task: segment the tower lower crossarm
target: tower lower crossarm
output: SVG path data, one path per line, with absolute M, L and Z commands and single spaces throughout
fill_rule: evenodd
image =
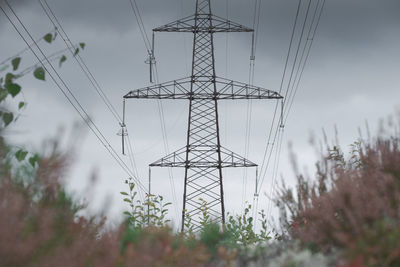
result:
M 211 155 L 216 153 L 218 148 L 215 146 L 210 146 L 208 147 L 194 147 L 190 148 L 191 158 L 186 162 L 186 152 L 188 148 L 184 147 L 176 151 L 149 165 L 151 167 L 179 167 L 186 168 L 184 167 L 193 168 L 215 168 L 221 165 L 221 168 L 240 167 L 256 167 L 256 164 L 233 152 L 223 147 L 220 148 L 221 158 L 221 162 L 216 161 L 212 160 Z

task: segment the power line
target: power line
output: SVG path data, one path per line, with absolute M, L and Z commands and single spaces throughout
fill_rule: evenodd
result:
M 276 150 L 273 166 L 272 177 L 272 181 L 271 188 L 269 196 L 270 196 L 270 200 L 267 207 L 267 213 L 266 211 L 267 221 L 268 221 L 271 214 L 272 206 L 272 200 L 276 185 L 276 181 L 278 173 L 280 160 L 280 156 L 282 149 L 283 140 L 284 134 L 284 129 L 283 127 L 279 127 L 278 132 L 277 142 L 278 146 L 276 146 Z
M 68 35 L 55 14 L 48 4 L 46 0 L 38 0 L 41 6 L 46 15 L 57 30 L 77 64 L 78 64 L 82 71 L 102 100 L 116 120 L 121 124 L 122 120 L 120 116 L 103 90 L 83 59 L 78 53 L 75 57 L 75 49 L 80 48 L 75 46 L 74 46 Z M 42 1 L 44 2 L 45 6 L 43 5 Z
M 23 49 L 14 55 L 5 59 L 1 62 L 0 61 L 0 66 L 5 64 L 7 62 L 21 55 L 27 51 L 29 50 L 29 48 L 38 43 L 44 40 L 44 37 L 42 37 L 33 42 Z M 55 29 L 51 32 L 49 33 L 53 33 L 55 30 Z
M 190 75 L 190 72 L 188 64 L 187 56 L 188 52 L 186 36 L 184 35 L 182 35 L 183 45 L 185 53 L 184 61 L 185 65 L 185 70 L 188 75 Z M 177 4 L 179 5 L 179 12 L 177 8 L 177 20 L 184 16 L 184 9 L 183 0 L 177 0 Z
M 131 164 L 132 170 L 134 170 L 137 176 L 139 175 L 138 172 L 137 165 L 134 157 L 132 156 L 130 156 L 129 159 Z M 132 146 L 130 138 L 127 138 L 128 144 L 128 154 L 132 155 L 134 154 L 133 151 L 133 146 Z M 126 136 L 129 136 L 129 133 L 127 127 L 126 130 Z
M 274 185 L 277 173 L 277 163 L 279 164 L 277 159 L 279 158 L 283 139 L 284 126 L 282 118 L 283 114 L 281 114 L 281 122 L 278 121 L 271 146 L 270 152 L 265 166 L 263 160 L 262 172 L 262 176 L 259 191 L 261 190 L 263 182 L 264 182 L 266 175 L 274 149 L 273 149 L 278 136 L 278 145 L 275 150 L 276 154 L 275 156 L 275 160 L 272 185 L 270 191 L 270 196 L 273 194 L 274 189 L 275 191 Z M 285 64 L 284 72 L 282 77 L 281 84 L 280 92 L 282 91 L 285 78 L 290 56 L 293 43 L 301 6 L 301 0 L 299 2 L 296 13 L 295 22 L 293 28 L 287 56 Z M 310 7 L 311 0 L 310 1 L 307 10 L 302 29 L 293 65 L 287 89 L 285 94 L 285 98 L 287 96 L 290 86 L 297 60 L 301 43 L 303 38 L 305 26 L 308 18 L 308 14 Z M 268 139 L 267 148 L 270 143 L 273 126 L 276 119 L 276 114 L 278 106 L 277 102 L 275 109 L 274 116 L 269 135 Z M 271 197 L 270 197 L 268 206 L 267 216 L 269 216 L 271 205 Z M 266 157 L 267 150 L 266 148 L 264 155 Z
M 110 154 L 117 162 L 124 171 L 130 176 L 137 181 L 138 185 L 142 190 L 146 191 L 146 189 L 136 177 L 134 177 L 125 164 L 121 159 L 101 132 L 97 127 L 80 103 L 76 98 L 68 86 L 55 69 L 54 67 L 37 44 L 35 44 L 36 47 L 40 52 L 45 59 L 47 63 L 51 68 L 58 78 L 62 85 L 62 87 L 60 84 L 50 71 L 47 68 L 43 63 L 38 55 L 33 49 L 32 47 L 29 47 L 34 55 L 38 60 L 44 69 L 49 75 L 53 81 L 67 99 L 68 101 L 78 113 L 85 123 L 94 134 L 97 138 Z M 32 41 L 34 40 L 32 36 L 8 2 L 9 1 L 5 0 L 5 2 L 11 11 Z M 23 40 L 28 46 L 29 44 L 26 39 L 8 15 L 4 9 L 0 5 L 0 8 L 10 22 Z M 72 99 L 68 96 L 67 92 L 62 88 L 64 87 L 72 97 Z
M 273 131 L 277 117 L 277 113 L 279 104 L 278 100 L 275 106 L 273 118 L 270 129 L 268 135 L 266 147 L 264 153 L 261 167 L 260 172 L 260 177 L 261 179 L 259 185 L 258 191 L 256 195 L 259 195 L 268 170 L 275 143 L 277 136 L 277 130 L 273 135 Z M 296 12 L 294 23 L 291 34 L 288 51 L 285 62 L 284 69 L 281 81 L 279 92 L 280 93 L 282 92 L 284 81 L 286 76 L 286 72 L 288 67 L 295 34 L 299 17 L 301 6 L 302 0 L 299 0 Z M 279 120 L 276 125 L 279 126 Z
M 314 40 L 318 27 L 319 26 L 323 11 L 325 6 L 326 0 L 321 0 L 322 5 L 320 9 L 317 21 L 312 33 L 311 37 L 311 39 L 309 34 L 308 36 L 307 42 L 308 41 L 310 42 L 306 55 L 304 62 L 301 69 L 300 75 L 298 79 L 296 87 L 288 109 L 286 113 L 285 122 L 286 123 L 288 117 L 291 109 L 293 105 L 294 100 L 298 90 L 300 82 L 302 78 L 305 68 L 306 64 L 308 61 Z M 312 25 L 311 24 L 309 33 L 310 34 L 312 29 Z M 316 10 L 318 9 L 318 4 L 317 6 Z M 320 1 L 320 0 L 319 0 L 318 3 L 319 5 Z M 315 19 L 315 14 L 314 17 Z
M 290 96 L 285 99 L 285 103 L 289 101 L 289 109 L 285 104 L 285 108 L 286 109 L 282 110 L 281 119 L 281 125 L 278 124 L 275 132 L 274 143 L 277 136 L 278 138 L 278 145 L 276 150 L 274 167 L 270 197 L 267 216 L 270 216 L 272 205 L 271 201 L 272 195 L 275 190 L 277 176 L 278 172 L 281 150 L 283 141 L 284 129 L 288 116 L 294 101 L 294 98 L 296 94 L 307 62 L 309 57 L 313 40 L 321 18 L 323 9 L 325 4 L 325 0 L 318 0 L 310 26 L 308 33 L 306 42 L 303 47 L 302 55 L 298 64 L 297 69 L 293 83 L 289 95 Z M 310 0 L 307 10 L 305 21 L 302 28 L 302 33 L 299 41 L 295 59 L 292 68 L 291 79 L 293 75 L 299 53 L 298 52 L 301 46 L 305 25 L 307 20 L 311 2 Z M 291 80 L 290 78 L 287 89 L 286 94 L 287 95 L 291 84 Z M 310 42 L 306 55 L 305 60 L 304 59 L 305 50 L 306 51 L 308 42 Z M 318 19 L 316 24 L 314 24 L 316 15 L 319 11 Z M 271 150 L 268 161 L 268 163 L 273 151 Z M 320 1 L 323 1 L 320 9 L 319 9 Z M 266 172 L 265 170 L 262 183 L 265 177 Z M 289 51 L 288 55 L 291 53 Z
M 152 44 L 147 34 L 140 11 L 137 4 L 136 0 L 129 0 L 132 11 L 133 12 L 141 34 L 144 44 L 149 55 L 150 64 L 153 64 L 152 60 L 154 59 L 154 52 Z M 169 154 L 169 149 L 168 138 L 166 130 L 165 121 L 164 110 L 161 101 L 157 99 L 157 105 L 159 117 L 161 125 L 161 129 L 164 146 L 164 149 L 167 155 Z M 176 204 L 178 203 L 176 196 L 175 187 L 173 177 L 173 173 L 169 167 L 168 172 L 173 199 Z M 154 70 L 157 84 L 159 81 L 158 76 L 158 72 L 156 62 L 154 62 Z M 175 204 L 174 206 L 177 218 L 179 218 L 178 210 Z
M 73 45 L 73 44 L 57 17 L 51 8 L 48 4 L 46 0 L 43 0 L 45 7 L 40 0 L 39 1 L 40 5 L 51 22 L 57 30 L 73 57 L 92 86 L 100 97 L 103 102 L 111 113 L 117 122 L 121 127 L 125 127 L 127 133 L 128 135 L 128 128 L 124 124 L 119 114 L 116 110 L 96 79 L 83 59 L 79 54 L 75 55 L 75 50 L 77 47 Z M 140 175 L 138 174 L 132 147 L 128 138 L 128 145 L 130 145 L 130 149 L 128 149 L 128 157 L 131 164 L 132 170 L 136 176 Z M 60 31 L 57 29 L 62 29 Z
M 226 32 L 225 47 L 225 76 L 228 77 L 229 70 L 228 65 L 229 67 L 229 32 Z M 225 122 L 224 125 L 224 138 L 227 145 L 228 142 L 227 136 L 228 128 L 229 114 L 228 103 L 226 102 L 223 103 L 224 111 Z M 226 12 L 226 19 L 230 20 L 229 19 L 229 0 L 226 0 L 225 6 Z
M 260 171 L 261 175 L 260 177 L 265 177 L 265 173 L 268 168 L 269 164 L 269 160 L 270 156 L 267 160 L 267 154 L 269 150 L 268 149 L 270 146 L 273 147 L 274 142 L 272 143 L 271 144 L 271 139 L 273 130 L 275 123 L 278 107 L 279 103 L 278 100 L 275 106 L 273 118 L 269 132 L 267 142 L 266 149 L 264 150 L 264 154 Z M 279 92 L 280 93 L 282 92 L 285 76 L 286 78 L 286 73 L 288 66 L 292 47 L 293 43 L 298 20 L 301 6 L 301 0 L 299 0 L 298 4 L 294 23 L 289 44 L 288 52 L 286 58 L 284 69 L 281 81 Z M 262 185 L 264 178 L 262 178 L 261 182 L 261 186 Z M 274 139 L 275 141 L 275 136 Z M 272 148 L 271 149 L 272 152 Z
M 262 2 L 261 0 L 256 0 L 255 5 L 255 16 L 257 12 L 257 16 L 254 17 L 253 25 L 253 29 L 255 29 L 255 36 L 254 49 L 254 53 L 255 53 L 257 49 L 258 39 L 259 33 L 258 35 L 260 22 L 261 12 L 261 6 Z M 257 6 L 257 1 L 258 1 L 258 5 Z
M 270 199 L 268 208 L 267 213 L 267 219 L 270 214 L 272 206 L 272 196 L 274 192 L 275 188 L 275 181 L 277 177 L 281 149 L 283 141 L 284 128 L 283 119 L 283 114 L 281 114 L 281 123 L 277 125 L 278 137 L 278 145 L 275 151 L 276 151 L 273 169 L 272 178 L 272 184 L 270 192 Z M 311 0 L 309 0 L 304 20 L 301 31 L 300 36 L 295 55 L 294 61 L 292 66 L 291 73 L 289 79 L 288 84 L 283 102 L 283 107 L 286 102 L 289 93 L 289 100 L 293 90 L 293 87 L 290 89 L 292 82 L 294 72 L 298 58 L 300 49 L 303 42 L 304 33 L 308 19 L 310 9 L 311 5 Z M 300 65 L 302 57 L 298 65 Z
M 297 62 L 298 56 L 304 33 L 305 26 L 307 21 L 310 7 L 311 3 L 311 0 L 309 0 L 309 4 L 308 5 L 306 15 L 303 24 L 301 32 L 300 37 L 295 55 L 294 61 L 292 66 L 288 84 L 285 94 L 284 103 L 287 101 L 286 98 L 288 94 L 290 89 L 291 81 L 293 77 L 294 70 Z M 301 4 L 302 0 L 299 0 L 299 4 L 297 9 L 295 23 L 293 28 L 292 35 L 290 43 L 289 48 L 287 59 L 285 65 L 284 72 L 281 83 L 280 93 L 282 92 L 283 82 L 285 77 L 288 64 L 290 55 L 291 48 L 293 44 L 293 40 L 296 28 L 297 28 L 297 23 L 301 6 Z M 260 185 L 262 185 L 264 181 L 269 164 L 269 159 L 270 161 L 271 156 L 269 156 L 266 167 L 263 169 L 264 165 L 262 166 L 262 170 L 263 172 L 261 181 Z M 277 132 L 280 126 L 279 123 L 278 123 L 275 135 L 274 136 L 273 143 L 275 143 Z M 274 118 L 275 119 L 276 117 L 276 113 L 275 111 Z M 278 102 L 275 109 L 276 112 L 277 108 Z M 272 150 L 271 148 L 271 152 L 272 154 Z M 264 160 L 263 163 L 264 164 Z
M 168 138 L 166 127 L 165 119 L 164 110 L 162 102 L 158 99 L 157 101 L 157 105 L 161 126 L 162 138 L 163 140 L 165 153 L 168 155 L 170 154 Z M 179 218 L 179 214 L 177 206 L 177 202 L 178 204 L 176 193 L 174 179 L 173 174 L 171 168 L 168 168 L 168 174 L 173 200 L 176 204 L 174 205 L 175 211 L 177 218 Z M 154 67 L 156 82 L 159 83 L 159 79 L 157 66 L 155 63 Z M 152 49 L 152 55 L 154 58 L 154 52 Z
M 75 58 L 82 70 L 106 105 L 107 107 L 122 127 L 123 124 L 120 117 L 100 86 L 81 57 L 78 55 L 80 61 Z M 150 44 L 149 39 L 145 33 L 145 29 L 136 1 L 130 1 L 132 9 L 134 12 L 136 18 L 146 47 L 149 52 L 150 50 Z M 133 149 L 129 135 L 127 126 L 124 124 L 126 131 L 128 143 L 128 155 L 132 168 L 138 176 L 138 173 L 134 157 Z M 161 120 L 162 130 L 164 143 L 164 147 L 168 154 L 168 144 L 165 125 L 163 108 L 160 102 L 158 107 Z M 68 36 L 61 25 L 54 13 L 48 5 L 47 1 L 43 0 L 52 15 L 57 23 L 64 34 L 66 38 L 63 37 L 63 39 L 66 44 L 70 49 L 71 53 L 74 54 L 74 52 L 72 49 L 72 44 Z M 177 203 L 175 189 L 172 179 L 171 169 L 169 171 L 171 187 L 173 192 L 173 196 L 175 203 Z M 54 25 L 55 24 L 49 14 L 44 7 L 40 1 L 40 3 L 44 11 Z M 67 40 L 70 44 L 68 46 Z
M 302 28 L 298 45 L 296 51 L 294 62 L 292 66 L 291 74 L 290 75 L 287 89 L 285 93 L 284 102 L 288 101 L 287 100 L 286 98 L 290 90 L 290 87 L 292 80 L 294 72 L 298 58 L 300 49 L 302 42 L 307 21 L 308 18 L 311 5 L 311 0 L 309 0 L 305 17 L 302 27 Z
M 252 38 L 252 43 L 250 59 L 249 76 L 249 84 L 252 85 L 254 84 L 255 70 L 255 63 L 258 37 L 259 33 L 259 27 L 261 12 L 261 0 L 255 0 L 254 4 L 253 25 L 254 30 Z M 246 118 L 245 143 L 245 153 L 244 157 L 247 158 L 249 153 L 251 132 L 253 105 L 251 98 L 247 103 Z M 244 200 L 247 194 L 247 185 L 248 171 L 246 167 L 243 172 L 242 191 L 242 208 L 243 210 Z
M 146 33 L 145 27 L 137 5 L 136 0 L 129 0 L 131 7 L 132 10 L 135 16 L 140 32 L 146 48 L 150 56 L 152 51 L 151 47 L 152 47 L 148 37 Z
M 68 49 L 78 65 L 84 74 L 91 84 L 94 89 L 100 97 L 103 102 L 111 113 L 117 122 L 121 127 L 125 127 L 127 132 L 129 132 L 127 128 L 124 124 L 120 116 L 111 102 L 83 59 L 80 55 L 75 53 L 76 49 L 79 49 L 79 46 L 74 46 L 71 40 L 66 32 L 63 27 L 61 23 L 51 8 L 48 4 L 46 0 L 43 0 L 44 4 L 39 0 L 41 6 L 46 15 L 53 25 L 63 40 Z M 128 157 L 131 164 L 132 171 L 135 176 L 138 177 L 137 169 L 131 144 L 128 142 L 129 147 L 128 152 Z
M 37 68 L 39 65 L 40 67 L 40 63 L 38 63 L 31 65 L 32 66 L 26 68 L 16 75 L 16 78 L 22 77 L 23 76 Z M 62 58 L 62 54 L 68 50 L 69 49 L 65 49 L 58 51 L 46 57 L 51 61 L 54 61 Z M 42 62 L 43 61 L 46 59 L 42 58 Z

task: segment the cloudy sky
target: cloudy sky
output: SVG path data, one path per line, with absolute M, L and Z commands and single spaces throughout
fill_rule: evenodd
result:
M 311 133 L 320 139 L 324 128 L 330 140 L 334 138 L 334 126 L 338 129 L 340 142 L 344 147 L 357 139 L 359 127 L 363 128 L 367 120 L 372 131 L 377 130 L 379 120 L 395 113 L 400 105 L 400 0 L 327 0 L 304 74 L 285 128 L 279 172 L 289 185 L 294 179 L 288 151 L 288 142 L 292 143 L 300 165 L 312 172 L 316 154 L 309 143 Z M 60 135 L 60 126 L 65 134 L 59 137 L 66 147 L 75 145 L 76 158 L 67 183 L 71 191 L 88 198 L 93 208 L 108 208 L 111 218 L 118 220 L 124 207 L 119 192 L 125 190 L 124 180 L 127 176 L 90 131 L 71 132 L 74 122 L 80 122 L 80 118 L 50 79 L 44 83 L 26 76 L 21 82 L 24 86 L 24 98 L 29 105 L 18 121 L 6 135 L 16 144 L 40 151 L 42 141 L 50 136 Z M 118 111 L 122 110 L 122 96 L 129 91 L 149 85 L 148 67 L 145 63 L 146 50 L 128 0 L 107 1 L 103 0 L 47 0 L 73 43 L 85 42 L 87 46 L 81 55 L 102 88 Z M 257 46 L 254 84 L 275 91 L 279 90 L 298 1 L 290 0 L 261 0 L 259 35 Z M 164 156 L 165 152 L 156 100 L 129 100 L 127 106 L 127 122 L 134 151 L 139 178 L 147 185 L 148 164 Z M 58 71 L 114 148 L 120 150 L 119 126 L 75 62 L 71 58 Z M 190 74 L 192 34 L 163 34 L 156 35 L 156 54 L 160 82 L 186 77 Z M 217 75 L 239 81 L 248 82 L 251 35 L 242 34 L 221 34 L 216 37 L 216 57 Z M 195 0 L 137 0 L 147 32 L 156 27 L 193 13 Z M 221 103 L 221 133 L 223 146 L 242 154 L 245 150 L 245 132 L 247 103 L 243 101 Z M 251 135 L 248 158 L 261 165 L 275 101 L 253 101 L 252 106 Z M 168 138 L 168 150 L 173 151 L 185 145 L 188 106 L 186 102 L 164 100 L 163 107 Z M 255 170 L 249 170 L 245 190 L 243 190 L 243 169 L 226 170 L 224 180 L 227 211 L 240 211 L 244 199 L 251 202 L 254 191 Z M 54 29 L 36 0 L 8 0 L 35 39 Z M 248 26 L 253 24 L 254 0 L 213 0 L 213 13 Z M 26 46 L 4 15 L 0 12 L 0 61 L 22 50 Z M 152 191 L 173 201 L 171 183 L 167 170 L 153 169 Z M 183 183 L 182 170 L 173 170 L 173 180 L 177 201 L 171 210 L 171 216 L 177 218 L 181 207 Z M 39 43 L 47 55 L 66 47 L 59 37 L 53 45 Z M 85 193 L 88 187 L 88 179 L 94 173 L 98 178 L 94 191 L 89 195 Z M 270 193 L 272 173 L 267 173 L 261 192 Z M 35 63 L 34 57 L 27 51 L 23 56 L 23 68 Z M 267 208 L 268 198 L 261 193 L 259 208 Z M 301 18 L 309 1 L 303 1 Z

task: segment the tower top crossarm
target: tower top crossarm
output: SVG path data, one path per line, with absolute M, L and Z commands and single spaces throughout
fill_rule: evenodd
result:
M 153 29 L 154 32 L 187 32 L 191 33 L 200 32 L 209 32 L 213 33 L 232 32 L 254 32 L 254 30 L 252 29 L 234 22 L 214 15 L 208 14 L 199 14 L 198 16 L 194 15 L 172 22 L 160 27 Z M 211 17 L 212 22 L 212 26 L 206 25 L 195 25 L 196 17 L 199 19 Z
M 154 32 L 189 32 L 193 33 L 200 32 L 214 33 L 225 32 L 254 32 L 254 30 L 235 22 L 220 17 L 212 14 L 209 0 L 199 0 L 199 2 L 196 6 L 196 13 L 193 15 L 184 18 L 153 29 Z M 201 23 L 202 19 L 203 20 L 211 21 L 211 23 Z

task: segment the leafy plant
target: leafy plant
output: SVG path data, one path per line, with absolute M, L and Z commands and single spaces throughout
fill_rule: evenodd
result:
M 146 194 L 146 198 L 144 202 L 136 198 L 138 193 L 135 190 L 135 185 L 131 177 L 125 181 L 129 188 L 129 192 L 121 192 L 121 195 L 124 196 L 123 201 L 129 204 L 130 210 L 123 213 L 127 216 L 127 221 L 133 226 L 138 228 L 142 228 L 146 226 L 153 226 L 162 227 L 167 225 L 171 221 L 165 217 L 168 213 L 168 207 L 172 203 L 164 203 L 164 198 L 159 195 Z

